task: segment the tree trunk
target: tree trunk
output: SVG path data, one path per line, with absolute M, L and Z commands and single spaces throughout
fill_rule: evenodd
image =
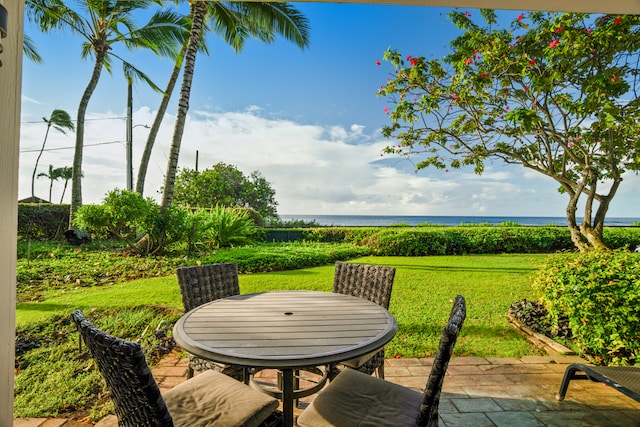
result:
M 45 148 L 46 143 L 51 126 L 52 122 L 48 120 L 47 125 L 47 127 L 45 135 L 41 149 L 36 160 L 32 177 L 31 187 L 32 201 L 35 201 L 35 197 L 34 186 L 36 175 L 38 164 L 41 157 Z
M 64 203 L 63 202 L 64 195 L 65 195 L 68 184 L 68 178 L 65 182 L 63 189 L 62 196 L 61 194 L 60 204 Z
M 82 190 L 81 185 L 84 138 L 84 126 L 86 111 L 91 97 L 99 80 L 103 65 L 105 52 L 101 51 L 96 51 L 96 60 L 90 81 L 83 94 L 78 110 L 76 126 L 76 139 L 73 164 L 72 181 L 71 200 L 69 222 L 69 228 L 72 228 L 73 221 L 75 213 L 82 204 Z
M 136 192 L 143 195 L 146 176 L 151 155 L 154 144 L 168 106 L 172 93 L 174 89 L 180 72 L 182 68 L 183 59 L 187 48 L 185 43 L 177 59 L 157 112 L 152 126 L 149 133 L 141 159 L 136 184 Z
M 164 211 L 171 206 L 173 196 L 180 149 L 187 114 L 189 107 L 189 100 L 192 81 L 194 72 L 195 62 L 204 20 L 206 13 L 206 3 L 201 1 L 195 1 L 189 6 L 194 9 L 192 14 L 193 18 L 185 60 L 182 86 L 178 106 L 178 110 L 165 178 L 161 207 Z

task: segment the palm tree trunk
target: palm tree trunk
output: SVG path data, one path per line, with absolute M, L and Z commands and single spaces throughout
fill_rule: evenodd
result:
M 49 197 L 48 199 L 49 203 L 52 203 L 52 188 L 54 180 L 53 176 L 51 176 L 50 179 Z
M 183 59 L 187 48 L 185 43 L 177 59 L 157 112 L 153 123 L 149 133 L 141 159 L 136 184 L 136 192 L 143 195 L 146 176 L 151 155 L 154 144 L 169 103 L 173 91 L 182 68 Z
M 35 197 L 34 186 L 37 170 L 38 164 L 41 157 L 43 153 L 51 126 L 52 125 L 51 121 L 47 121 L 47 127 L 45 135 L 42 146 L 35 163 L 34 170 L 32 176 L 31 190 L 32 196 L 32 202 L 35 201 Z
M 174 131 L 165 178 L 161 207 L 164 211 L 171 206 L 173 196 L 180 149 L 187 114 L 189 106 L 189 100 L 194 71 L 196 57 L 205 16 L 206 14 L 206 3 L 201 1 L 196 1 L 191 4 L 193 20 L 187 48 L 180 99 L 178 105 L 178 109 Z
M 103 65 L 105 51 L 96 51 L 96 60 L 90 81 L 83 94 L 78 110 L 76 126 L 76 140 L 73 163 L 72 186 L 69 226 L 71 228 L 73 223 L 74 215 L 77 210 L 82 204 L 82 190 L 81 185 L 84 138 L 84 124 L 87 107 L 91 97 L 99 80 Z
M 62 196 L 61 194 L 60 204 L 64 203 L 63 202 L 64 195 L 65 195 L 69 180 L 68 179 L 64 181 L 66 182 L 65 183 L 63 189 Z

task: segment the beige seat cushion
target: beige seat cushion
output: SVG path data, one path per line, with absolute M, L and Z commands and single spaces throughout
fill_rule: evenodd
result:
M 303 412 L 298 419 L 298 426 L 303 427 L 326 427 L 330 426 L 341 427 L 392 427 L 415 426 L 422 400 L 422 394 L 414 390 L 373 377 L 354 370 L 349 369 L 340 373 L 314 400 Z
M 165 401 L 174 422 L 175 427 L 186 427 L 217 426 L 232 427 L 236 426 L 249 427 L 257 426 L 279 407 L 277 400 L 219 372 L 208 370 L 197 375 L 191 379 L 178 385 L 163 395 Z

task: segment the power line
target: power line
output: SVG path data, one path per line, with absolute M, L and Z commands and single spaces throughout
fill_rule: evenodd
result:
M 84 121 L 91 121 L 110 120 L 119 120 L 126 119 L 126 117 L 108 117 L 104 118 L 85 118 Z M 40 124 L 40 123 L 44 124 L 47 122 L 43 121 L 22 121 L 19 123 L 24 124 Z M 70 121 L 77 122 L 77 119 L 73 119 Z
M 91 144 L 84 144 L 84 147 L 97 146 L 113 144 L 117 143 L 121 144 L 125 142 L 126 141 L 109 141 L 111 142 L 106 142 Z M 73 149 L 76 147 L 72 146 L 68 146 L 70 147 L 62 147 L 45 149 L 42 151 L 56 151 L 69 149 Z M 33 150 L 21 150 L 20 153 L 40 152 L 40 149 L 35 149 Z

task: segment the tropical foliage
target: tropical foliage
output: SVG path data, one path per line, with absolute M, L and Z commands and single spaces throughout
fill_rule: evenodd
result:
M 84 139 L 84 123 L 88 104 L 97 85 L 103 68 L 110 72 L 114 59 L 122 61 L 129 70 L 133 70 L 139 78 L 151 82 L 144 73 L 125 61 L 113 50 L 116 46 L 123 45 L 128 49 L 149 49 L 157 55 L 174 56 L 184 40 L 185 30 L 184 16 L 168 10 L 158 10 L 152 13 L 148 21 L 143 25 L 138 25 L 135 18 L 140 11 L 162 4 L 160 0 L 125 0 L 103 1 L 79 0 L 77 9 L 72 9 L 64 0 L 28 0 L 26 4 L 28 17 L 38 23 L 42 31 L 67 30 L 80 36 L 83 40 L 81 52 L 82 58 L 94 58 L 94 66 L 90 80 L 84 91 L 78 107 L 76 137 L 73 166 L 71 212 L 71 221 L 82 200 L 81 182 Z
M 394 67 L 391 77 L 378 93 L 389 98 L 392 109 L 386 108 L 392 123 L 383 128 L 383 136 L 397 140 L 395 145 L 387 147 L 386 152 L 419 158 L 415 169 L 430 167 L 442 169 L 470 166 L 480 175 L 489 159 L 519 165 L 552 178 L 559 184 L 559 191 L 567 195 L 567 218 L 574 245 L 581 250 L 591 247 L 606 248 L 602 235 L 605 217 L 626 171 L 640 171 L 640 111 L 639 106 L 640 16 L 591 16 L 586 14 L 533 12 L 519 15 L 509 26 L 500 26 L 495 11 L 481 10 L 482 24 L 468 12 L 453 11 L 450 15 L 452 22 L 464 33 L 451 42 L 452 53 L 439 60 L 416 56 L 402 56 L 398 51 L 389 49 L 384 56 Z M 578 206 L 584 206 L 582 222 L 578 222 Z
M 202 208 L 212 208 L 217 206 L 232 207 L 248 207 L 254 209 L 265 218 L 277 218 L 277 202 L 275 198 L 275 191 L 267 180 L 256 170 L 247 176 L 235 167 L 221 162 L 201 172 L 187 168 L 181 169 L 176 178 L 174 198 L 174 205 Z
M 278 35 L 302 48 L 307 46 L 309 42 L 307 19 L 295 8 L 284 2 L 208 2 L 189 0 L 192 21 L 191 30 L 185 56 L 183 77 L 174 130 L 165 177 L 161 205 L 163 209 L 167 209 L 172 205 L 180 150 L 187 114 L 197 52 L 201 46 L 202 39 L 207 30 L 206 23 L 211 20 L 215 32 L 223 37 L 237 52 L 241 50 L 246 40 L 251 37 L 267 43 L 273 42 Z
M 52 128 L 64 134 L 69 130 L 73 131 L 75 127 L 69 115 L 66 111 L 58 109 L 53 110 L 53 111 L 48 119 L 43 117 L 43 120 L 47 125 L 41 149 L 36 159 L 34 170 L 32 175 L 31 192 L 32 197 L 35 201 L 35 192 L 34 188 L 36 175 L 39 162 L 45 149 L 50 129 Z M 49 201 L 51 201 L 51 191 L 50 189 Z M 65 190 L 66 186 L 67 181 L 65 181 Z
M 608 365 L 637 364 L 640 354 L 640 273 L 640 254 L 623 251 L 592 251 L 581 253 L 572 253 L 558 254 L 547 259 L 536 275 L 534 286 L 542 295 L 542 300 L 549 313 L 549 319 L 555 329 L 559 328 L 560 320 L 566 317 L 574 340 L 580 351 L 590 356 L 596 363 Z

